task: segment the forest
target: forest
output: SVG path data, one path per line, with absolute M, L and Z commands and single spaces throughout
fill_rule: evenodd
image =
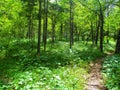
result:
M 0 90 L 120 90 L 120 0 L 0 0 Z

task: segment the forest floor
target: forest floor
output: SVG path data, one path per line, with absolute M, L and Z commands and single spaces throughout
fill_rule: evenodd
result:
M 102 67 L 102 65 L 104 58 L 97 58 L 95 61 L 90 63 L 90 73 L 87 79 L 87 83 L 85 89 L 86 90 L 107 90 L 107 89 L 104 85 L 104 83 L 101 71 Z M 108 56 L 110 56 L 114 53 L 107 53 Z
M 88 80 L 86 87 L 86 89 L 84 90 L 106 90 L 104 86 L 103 77 L 102 79 L 101 71 L 102 63 L 103 59 L 101 58 L 99 58 L 94 61 L 96 62 L 90 63 L 90 68 L 91 66 L 90 70 L 90 74 L 89 74 L 88 79 L 87 82 Z

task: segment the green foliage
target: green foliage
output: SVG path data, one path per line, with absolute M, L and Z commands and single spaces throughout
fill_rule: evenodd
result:
M 97 46 L 91 46 L 89 43 L 86 47 L 85 44 L 80 44 L 76 43 L 78 44 L 73 47 L 74 49 L 75 47 L 76 52 L 75 50 L 75 55 L 78 55 L 75 57 L 78 57 L 85 61 L 89 61 L 87 62 L 94 60 L 99 57 L 104 57 L 105 55 L 105 54 L 100 52 Z M 76 47 L 77 47 L 77 48 L 76 49 Z M 79 47 L 81 48 L 78 48 Z
M 105 81 L 106 87 L 110 90 L 120 90 L 120 56 L 118 55 L 112 55 L 114 56 L 106 57 L 103 65 L 103 73 L 105 77 Z
M 112 40 L 110 40 L 109 43 L 105 43 L 104 46 L 104 51 L 105 53 L 109 53 L 112 52 L 110 53 L 114 52 L 115 46 L 115 42 Z
M 21 73 L 17 74 L 14 78 L 12 82 L 10 82 L 7 88 L 8 89 L 15 88 L 15 90 L 22 89 L 31 89 L 29 90 L 38 89 L 61 89 L 59 90 L 66 89 L 74 89 L 72 88 L 76 89 L 74 90 L 81 89 L 84 87 L 84 78 L 83 80 L 82 75 L 83 74 L 85 74 L 87 73 L 83 70 L 85 69 L 81 69 L 79 68 L 73 69 L 66 67 L 62 67 L 58 69 L 54 69 L 52 70 L 46 67 L 37 67 L 39 68 L 29 71 L 28 71 Z M 83 73 L 81 74 L 77 74 L 79 73 Z M 78 85 L 81 84 L 81 86 Z M 6 88 L 4 87 L 3 87 L 4 89 Z M 81 75 L 82 76 L 78 76 L 80 75 Z M 18 79 L 15 79 L 16 78 Z
M 83 60 L 79 57 L 79 53 L 76 53 L 80 50 L 76 50 L 80 48 L 78 48 L 71 50 L 67 48 L 66 47 L 67 43 L 61 43 L 63 42 L 56 43 L 55 47 L 58 47 L 53 49 L 52 48 L 49 52 L 49 47 L 47 52 L 41 54 L 41 56 L 37 56 L 37 57 L 31 54 L 28 54 L 29 51 L 27 51 L 29 47 L 27 45 L 26 40 L 25 42 L 24 40 L 20 42 L 16 41 L 11 42 L 11 43 L 7 50 L 8 50 L 8 53 L 9 57 L 3 58 L 0 64 L 1 65 L 0 70 L 5 71 L 1 73 L 0 74 L 0 88 L 2 89 L 6 89 L 13 90 L 11 89 L 19 90 L 30 89 L 28 90 L 39 89 L 58 89 L 63 90 L 63 89 L 67 90 L 71 89 L 72 90 L 82 90 L 84 87 L 85 82 L 86 82 L 84 77 L 88 74 L 88 68 L 89 70 L 88 62 Z M 24 49 L 27 48 L 27 50 Z M 85 55 L 82 56 L 85 57 Z M 60 46 L 62 45 L 63 47 Z M 21 47 L 24 46 L 26 47 Z M 85 45 L 84 48 L 86 47 Z

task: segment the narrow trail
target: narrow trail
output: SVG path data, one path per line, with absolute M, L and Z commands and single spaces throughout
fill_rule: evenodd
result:
M 103 78 L 101 73 L 102 63 L 104 58 L 99 58 L 94 61 L 95 62 L 90 63 L 90 73 L 87 79 L 87 82 L 86 86 L 84 90 L 107 90 L 104 85 L 104 83 Z M 110 56 L 114 53 L 108 53 L 107 56 Z
M 87 79 L 88 82 L 86 86 L 85 90 L 106 90 L 106 87 L 105 89 L 103 79 L 101 73 L 102 63 L 103 59 L 101 58 L 97 59 L 95 62 L 91 63 L 90 62 L 90 67 L 91 67 L 89 76 L 88 77 L 88 81 Z

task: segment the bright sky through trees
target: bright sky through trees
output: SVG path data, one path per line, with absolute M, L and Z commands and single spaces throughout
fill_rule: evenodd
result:
M 50 0 L 50 2 L 55 2 L 55 0 Z

